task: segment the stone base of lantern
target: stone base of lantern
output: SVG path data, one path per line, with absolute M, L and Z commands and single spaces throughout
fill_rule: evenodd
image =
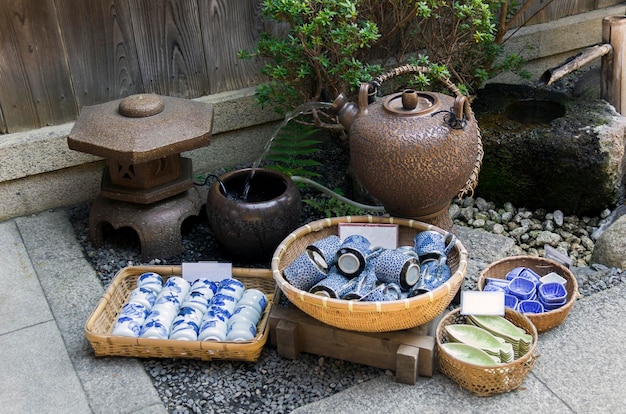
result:
M 95 247 L 100 247 L 104 242 L 103 225 L 108 222 L 115 230 L 125 227 L 133 229 L 138 235 L 141 247 L 142 260 L 171 257 L 183 251 L 181 231 L 181 224 L 189 217 L 199 215 L 207 200 L 207 189 L 202 186 L 194 186 L 185 192 L 148 205 L 109 199 L 99 196 L 94 200 L 90 210 L 89 225 L 89 233 L 91 240 Z

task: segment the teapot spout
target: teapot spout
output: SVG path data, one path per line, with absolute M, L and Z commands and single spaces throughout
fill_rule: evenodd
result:
M 330 112 L 337 116 L 338 122 L 343 126 L 346 131 L 349 131 L 352 124 L 354 120 L 359 114 L 358 106 L 354 102 L 349 102 L 347 98 L 342 92 L 333 102 L 330 108 Z

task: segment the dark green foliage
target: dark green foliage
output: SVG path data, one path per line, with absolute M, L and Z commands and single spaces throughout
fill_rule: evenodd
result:
M 266 159 L 272 163 L 266 167 L 277 170 L 289 176 L 299 176 L 309 178 L 314 178 L 320 175 L 312 170 L 315 167 L 321 165 L 318 161 L 311 159 L 312 155 L 320 151 L 319 145 L 321 141 L 310 138 L 314 133 L 318 131 L 318 128 L 294 122 L 289 122 L 277 132 Z
M 317 210 L 325 214 L 327 218 L 334 217 L 361 215 L 363 214 L 363 210 L 359 208 L 343 202 L 336 198 L 332 198 L 324 195 L 321 197 L 313 200 L 311 199 L 306 199 L 302 201 L 311 206 Z M 333 191 L 340 195 L 343 195 L 341 189 L 334 189 Z

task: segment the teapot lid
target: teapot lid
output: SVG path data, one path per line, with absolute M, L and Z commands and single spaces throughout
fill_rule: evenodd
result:
M 390 113 L 399 116 L 419 116 L 429 114 L 435 111 L 440 105 L 438 98 L 433 94 L 428 92 L 416 91 L 412 89 L 407 89 L 402 92 L 393 94 L 386 97 L 383 102 L 383 108 Z

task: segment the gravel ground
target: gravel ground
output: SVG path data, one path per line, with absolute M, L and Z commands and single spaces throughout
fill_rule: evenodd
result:
M 168 411 L 172 413 L 285 413 L 308 403 L 324 398 L 349 387 L 382 375 L 394 375 L 390 372 L 344 361 L 304 354 L 294 361 L 280 358 L 274 348 L 267 345 L 256 363 L 224 361 L 203 362 L 194 360 L 146 359 L 143 363 Z M 559 212 L 529 211 L 509 205 L 496 206 L 484 200 L 464 199 L 452 205 L 456 225 L 477 227 L 514 239 L 521 254 L 543 255 L 542 244 L 550 243 L 573 260 L 582 295 L 588 295 L 626 281 L 626 277 L 622 271 L 588 263 L 593 249 L 592 233 L 611 212 L 606 210 L 600 217 L 562 217 Z M 108 286 L 117 271 L 127 266 L 147 264 L 176 264 L 206 260 L 231 261 L 234 266 L 270 268 L 269 263 L 250 263 L 240 262 L 221 247 L 212 236 L 205 217 L 188 219 L 183 226 L 184 253 L 175 257 L 158 259 L 145 263 L 141 260 L 138 239 L 133 232 L 108 230 L 105 234 L 105 244 L 100 248 L 93 248 L 88 236 L 89 203 L 68 209 L 77 237 L 104 286 Z M 320 158 L 324 163 L 319 181 L 331 188 L 340 188 L 347 197 L 352 196 L 352 188 L 346 177 L 347 155 L 332 143 L 327 143 Z M 322 218 L 323 214 L 305 204 L 301 218 L 303 223 Z M 303 198 L 321 199 L 320 193 L 306 188 L 301 190 Z M 213 173 L 222 174 L 222 170 Z

